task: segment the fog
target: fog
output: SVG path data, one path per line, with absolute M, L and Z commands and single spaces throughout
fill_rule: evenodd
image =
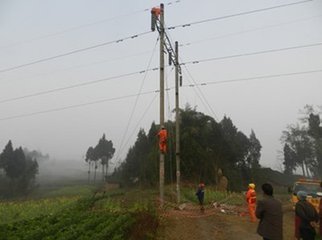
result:
M 62 57 L 37 63 L 33 62 L 102 43 L 124 39 L 150 30 L 150 9 L 161 2 L 153 0 L 126 1 L 53 1 L 33 0 L 29 1 L 1 0 L 0 5 L 0 143 L 2 150 L 10 138 L 16 147 L 20 146 L 39 150 L 50 155 L 51 160 L 39 162 L 39 181 L 49 180 L 53 177 L 64 178 L 71 175 L 76 178 L 87 179 L 87 167 L 84 160 L 84 156 L 89 146 L 95 146 L 104 132 L 108 140 L 112 140 L 116 151 L 112 164 L 125 157 L 128 149 L 133 143 L 140 128 L 149 129 L 152 122 L 159 123 L 159 96 L 156 91 L 159 87 L 159 71 L 154 71 L 102 81 L 94 84 L 37 95 L 37 93 L 158 67 L 159 61 L 157 32 L 147 34 Z M 295 123 L 300 116 L 298 111 L 308 104 L 316 106 L 322 105 L 322 1 L 308 1 L 303 3 L 179 28 L 167 31 L 173 42 L 179 40 L 181 63 L 214 58 L 222 59 L 191 64 L 183 68 L 183 86 L 180 90 L 180 108 L 188 103 L 219 121 L 225 116 L 230 117 L 238 129 L 249 135 L 253 128 L 262 146 L 261 164 L 280 170 L 281 165 L 277 152 L 283 148 L 279 138 L 289 123 Z M 167 26 L 175 26 L 207 19 L 277 6 L 295 2 L 278 0 L 270 1 L 246 0 L 241 3 L 232 0 L 224 1 L 205 0 L 201 1 L 182 0 L 165 2 L 165 21 Z M 166 120 L 173 119 L 174 97 L 174 72 L 172 67 L 166 67 L 166 86 L 172 89 L 166 92 Z M 250 53 L 274 50 L 266 53 L 250 54 Z M 227 80 L 239 80 L 222 83 Z

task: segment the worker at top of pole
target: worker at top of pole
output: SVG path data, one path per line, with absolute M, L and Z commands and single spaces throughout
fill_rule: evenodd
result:
M 159 139 L 159 148 L 162 153 L 166 153 L 167 148 L 166 144 L 168 135 L 167 132 L 167 131 L 163 125 L 162 125 L 160 130 L 157 135 L 158 135 Z
M 248 208 L 250 217 L 250 221 L 252 222 L 256 222 L 255 210 L 256 206 L 256 197 L 255 184 L 253 183 L 249 183 L 248 187 L 248 191 L 246 193 L 246 201 L 248 205 Z
M 154 7 L 151 9 L 151 13 L 157 17 L 159 17 L 161 13 L 161 11 L 160 7 Z

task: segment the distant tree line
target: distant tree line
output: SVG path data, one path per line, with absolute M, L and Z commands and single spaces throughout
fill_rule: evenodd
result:
M 97 170 L 99 165 L 101 165 L 102 172 L 102 179 L 104 182 L 107 178 L 108 167 L 110 159 L 114 156 L 115 150 L 113 146 L 113 142 L 111 140 L 107 140 L 105 136 L 105 134 L 103 134 L 102 138 L 99 139 L 99 141 L 95 147 L 89 147 L 86 153 L 85 161 L 87 162 L 88 166 L 88 182 L 90 182 L 91 178 L 91 172 L 95 171 L 94 172 L 93 181 L 96 182 L 96 176 Z
M 181 175 L 183 182 L 197 182 L 201 180 L 207 183 L 218 184 L 218 171 L 220 168 L 229 181 L 229 188 L 233 190 L 245 188 L 245 184 L 257 177 L 260 166 L 261 145 L 253 130 L 249 137 L 237 129 L 230 118 L 224 117 L 220 122 L 216 122 L 213 118 L 197 111 L 189 106 L 180 112 L 181 119 L 180 126 L 181 137 L 180 140 L 181 151 L 180 155 L 181 161 Z M 160 128 L 153 122 L 148 133 L 141 129 L 138 134 L 135 144 L 130 148 L 124 161 L 114 172 L 113 177 L 128 185 L 136 183 L 144 185 L 157 185 L 159 177 L 159 154 L 157 134 Z M 166 155 L 165 166 L 165 178 L 167 183 L 174 183 L 176 178 L 175 159 L 175 122 L 168 121 L 165 125 L 168 132 L 168 151 Z
M 25 195 L 32 191 L 35 185 L 35 178 L 38 173 L 38 164 L 36 159 L 25 155 L 24 151 L 21 147 L 14 149 L 10 140 L 0 155 L 0 176 L 1 180 L 0 183 L 0 195 L 3 197 L 11 197 L 16 196 Z
M 322 175 L 322 128 L 320 118 L 321 111 L 320 113 L 311 106 L 308 105 L 301 111 L 304 116 L 298 123 L 288 126 L 287 130 L 284 131 L 282 135 L 281 140 L 284 145 L 283 150 L 283 157 L 284 173 L 291 175 L 299 168 L 301 169 L 303 176 L 308 177 L 315 177 L 320 178 Z

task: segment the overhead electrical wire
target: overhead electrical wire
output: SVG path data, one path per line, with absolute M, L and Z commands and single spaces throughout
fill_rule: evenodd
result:
M 120 148 L 119 153 L 115 159 L 118 160 L 123 153 L 125 146 L 127 146 L 129 142 L 132 138 L 136 132 L 136 131 L 140 125 L 140 124 L 147 114 L 150 109 L 157 98 L 157 96 L 159 95 L 155 94 L 152 100 L 152 101 L 149 102 L 149 104 L 143 113 L 135 126 L 132 131 L 126 142 Z
M 123 146 L 124 140 L 130 126 L 130 124 L 134 115 L 134 113 L 136 110 L 137 105 L 140 94 L 141 93 L 147 76 L 148 70 L 150 67 L 152 62 L 156 47 L 157 47 L 157 43 L 159 42 L 159 37 L 158 37 L 153 48 L 151 56 L 148 61 L 148 62 L 144 76 L 142 79 L 141 84 L 139 88 L 138 95 L 137 95 L 133 106 L 132 109 L 130 116 L 127 123 L 126 128 L 121 139 L 120 148 L 120 150 Z M 119 155 L 118 153 L 117 156 Z
M 144 51 L 140 52 L 124 56 L 122 56 L 114 58 L 106 59 L 101 61 L 97 61 L 85 64 L 80 64 L 56 70 L 53 70 L 48 72 L 30 75 L 27 76 L 29 77 L 35 77 L 51 75 L 63 72 L 66 72 L 74 69 L 83 68 L 83 69 L 89 67 L 100 64 L 104 64 L 104 63 L 122 60 L 145 55 L 149 53 L 151 53 L 151 51 Z M 5 79 L 0 79 L 0 81 L 3 80 Z
M 1 49 L 12 47 L 23 44 L 33 42 L 37 40 L 40 40 L 49 38 L 61 35 L 66 33 L 75 31 L 80 29 L 89 27 L 103 23 L 109 22 L 120 18 L 128 19 L 125 17 L 129 17 L 137 14 L 146 12 L 150 11 L 152 7 L 151 8 L 147 8 L 116 16 L 112 17 L 106 18 L 88 23 L 68 28 L 67 28 L 63 30 L 48 34 L 45 35 L 32 38 L 21 41 L 4 46 L 0 46 L 0 50 Z M 167 3 L 165 4 L 169 6 L 180 2 L 183 0 L 177 0 L 175 1 L 171 1 Z
M 206 109 L 208 108 L 213 115 L 216 120 L 218 120 L 218 118 L 215 112 L 209 103 L 207 99 L 202 91 L 199 87 L 199 86 L 194 78 L 190 72 L 186 65 L 184 67 L 188 74 L 188 75 L 195 85 L 201 96 L 201 98 L 197 93 L 197 95 L 199 98 L 206 107 Z M 205 103 L 203 103 L 204 100 Z
M 254 28 L 246 30 L 235 32 L 219 35 L 203 39 L 201 39 L 194 41 L 183 43 L 178 46 L 181 47 L 185 47 L 190 46 L 196 44 L 202 43 L 208 41 L 220 39 L 224 38 L 229 37 L 235 36 L 247 33 L 258 31 L 266 29 L 274 28 L 282 26 L 310 20 L 322 17 L 322 15 L 318 15 L 307 18 L 302 18 L 294 20 L 281 23 L 264 26 Z
M 316 73 L 322 73 L 322 69 L 317 69 L 313 70 L 303 71 L 287 73 L 275 74 L 267 75 L 263 75 L 252 77 L 240 78 L 223 80 L 219 81 L 213 81 L 203 82 L 195 84 L 186 84 L 181 87 L 194 87 L 198 85 L 201 86 L 213 85 L 220 84 L 225 84 L 241 82 L 257 80 L 268 79 L 273 78 L 286 77 L 298 75 L 302 75 Z
M 81 52 L 87 51 L 93 49 L 108 45 L 121 42 L 142 36 L 151 33 L 151 31 L 147 31 L 145 32 L 144 32 L 129 36 L 121 39 L 109 41 L 98 44 L 83 48 L 75 50 L 49 57 L 37 60 L 27 63 L 7 68 L 3 69 L 0 69 L 0 73 L 7 72 L 17 69 L 40 63 L 67 56 Z M 250 14 L 258 12 L 266 11 L 274 9 L 279 8 L 295 5 L 314 1 L 312 0 L 307 0 L 303 1 L 298 2 L 281 5 L 266 8 L 260 9 L 234 14 L 218 17 L 207 19 L 202 20 L 185 24 L 168 27 L 166 28 L 169 30 L 174 29 L 178 27 L 185 27 L 197 24 L 200 24 L 223 19 L 239 16 Z
M 218 17 L 210 18 L 198 21 L 182 24 L 171 26 L 166 29 L 170 30 L 174 30 L 173 29 L 181 27 L 181 28 L 188 27 L 195 25 L 209 22 L 221 20 L 230 18 L 235 17 L 252 14 L 260 12 L 262 12 L 275 9 L 287 7 L 306 3 L 314 1 L 312 0 L 305 0 L 303 1 L 295 2 L 291 3 L 274 6 L 270 7 L 253 10 L 249 11 L 232 14 Z
M 0 104 L 19 100 L 37 96 L 45 95 L 50 93 L 57 92 L 69 89 L 76 88 L 99 83 L 113 80 L 131 76 L 145 73 L 149 71 L 155 71 L 159 69 L 157 66 L 153 68 L 147 69 L 114 76 L 109 77 L 91 81 L 71 85 L 63 87 L 52 89 L 47 90 L 29 94 L 21 96 L 5 99 L 0 100 Z M 315 43 L 313 44 L 308 44 L 282 48 L 265 50 L 261 51 L 247 53 L 225 56 L 210 58 L 196 60 L 192 61 L 182 62 L 181 65 L 197 64 L 206 62 L 213 61 L 228 59 L 255 55 L 285 51 L 289 50 L 305 48 L 318 46 L 322 46 L 322 43 Z
M 136 132 L 137 130 L 137 129 L 149 110 L 156 99 L 158 95 L 156 94 L 153 98 L 153 99 L 148 106 L 141 117 L 138 121 L 134 128 L 132 128 L 132 131 L 124 144 L 120 148 L 119 153 L 116 158 L 117 160 L 124 152 L 123 153 L 125 146 L 127 146 L 129 142 L 132 138 Z M 165 80 L 167 81 L 169 75 L 173 70 L 174 69 L 173 67 L 167 75 Z M 167 94 L 168 93 L 170 89 L 167 86 L 166 92 L 167 90 Z
M 133 39 L 151 33 L 151 31 L 148 31 L 144 32 L 129 36 L 121 39 L 103 42 L 98 44 L 87 47 L 74 50 L 64 53 L 49 57 L 37 60 L 27 63 L 3 69 L 0 70 L 0 73 L 8 72 L 14 70 L 32 65 L 40 63 L 45 62 L 63 57 L 90 50 L 109 45 L 119 43 L 124 41 Z
M 319 46 L 321 46 L 322 44 L 322 43 L 314 43 L 312 44 L 300 45 L 289 47 L 275 49 L 271 49 L 267 50 L 259 51 L 254 52 L 246 53 L 231 55 L 226 56 L 209 58 L 191 61 L 181 63 L 181 65 L 194 64 L 202 63 L 212 61 L 228 59 L 241 57 L 257 55 L 261 54 L 272 53 L 277 52 L 290 50 L 304 48 Z
M 136 97 L 139 94 L 130 94 L 128 95 L 127 95 L 99 100 L 80 104 L 71 105 L 63 107 L 50 109 L 41 111 L 23 114 L 6 117 L 0 118 L 0 121 L 22 118 L 46 113 L 62 111 L 64 110 L 83 107 L 90 105 L 119 100 Z M 200 86 L 204 86 L 214 84 L 222 84 L 238 82 L 249 81 L 254 80 L 252 81 L 259 79 L 259 80 L 273 78 L 292 76 L 309 74 L 316 73 L 322 73 L 322 69 L 316 69 L 314 70 L 305 71 L 297 72 L 292 72 L 280 74 L 266 75 L 246 78 L 232 79 L 225 80 L 221 81 L 217 81 L 201 83 L 197 84 Z M 159 90 L 153 90 L 149 91 L 141 92 L 140 96 L 145 95 L 159 93 Z M 193 85 L 184 85 L 184 87 L 196 87 Z M 167 89 L 165 90 L 167 91 L 175 89 L 173 88 L 175 87 L 171 87 Z
M 64 107 L 54 108 L 46 110 L 34 112 L 32 113 L 21 114 L 8 117 L 0 118 L 0 121 L 8 120 L 13 119 L 27 117 L 42 114 L 46 113 L 62 111 L 64 110 L 82 107 L 96 104 L 113 101 L 119 100 L 136 97 L 138 95 L 136 94 L 128 94 L 130 95 L 126 95 L 117 97 L 103 99 L 95 101 L 78 104 L 66 106 Z M 145 95 L 158 92 L 155 89 L 154 91 L 149 91 L 143 92 L 139 95 Z
M 45 95 L 50 93 L 62 91 L 64 90 L 76 88 L 86 86 L 108 81 L 118 79 L 135 75 L 144 73 L 147 71 L 157 70 L 157 68 L 153 68 L 155 69 L 150 69 L 141 71 L 133 72 L 115 76 L 104 78 L 88 82 L 80 83 L 71 85 L 64 87 L 57 88 L 43 91 L 30 94 L 17 97 L 10 98 L 8 99 L 0 100 L 0 104 L 3 103 L 15 101 L 17 100 L 29 98 L 37 96 Z
M 197 90 L 195 91 L 196 95 L 200 98 L 201 102 L 206 106 L 205 109 L 207 109 L 207 106 L 214 115 L 215 118 L 216 116 L 216 115 L 210 105 L 208 101 L 205 97 L 202 91 L 199 87 L 200 86 L 196 86 Z M 189 76 L 194 83 L 195 81 L 195 80 L 192 76 L 186 65 L 184 65 L 184 67 L 188 73 Z M 170 32 L 169 34 L 166 30 L 165 35 L 168 38 L 169 42 L 173 42 L 172 38 L 171 37 Z M 182 60 L 181 56 L 180 58 L 179 56 L 180 60 L 181 62 Z M 199 90 L 199 95 L 198 93 Z M 201 94 L 201 98 L 200 96 Z

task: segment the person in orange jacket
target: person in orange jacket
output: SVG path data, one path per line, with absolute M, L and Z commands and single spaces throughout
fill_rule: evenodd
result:
M 162 153 L 166 153 L 167 149 L 166 143 L 167 139 L 167 131 L 164 126 L 162 126 L 160 131 L 158 132 L 159 142 L 159 148 Z
M 246 193 L 246 201 L 248 205 L 248 208 L 250 217 L 250 221 L 252 222 L 256 222 L 255 210 L 256 208 L 256 196 L 255 185 L 254 183 L 250 183 L 248 186 L 248 191 Z

